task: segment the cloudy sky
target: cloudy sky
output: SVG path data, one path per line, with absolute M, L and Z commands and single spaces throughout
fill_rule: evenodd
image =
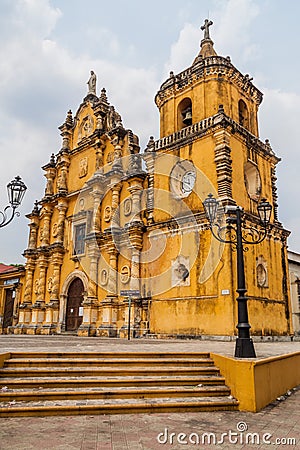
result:
M 0 177 L 0 210 L 6 206 L 6 183 L 19 174 L 29 187 L 20 210 L 21 216 L 0 231 L 0 262 L 20 263 L 25 261 L 21 255 L 27 244 L 28 220 L 23 216 L 31 211 L 35 199 L 40 199 L 44 192 L 45 180 L 41 166 L 48 162 L 51 154 L 60 150 L 61 140 L 57 127 L 62 124 L 69 108 L 75 113 L 87 91 L 86 84 L 91 68 L 96 72 L 98 79 L 98 91 L 105 86 L 110 101 L 122 115 L 124 126 L 138 134 L 143 149 L 150 135 L 159 136 L 158 113 L 153 99 L 161 83 L 171 71 L 178 72 L 190 66 L 198 51 L 202 33 L 199 28 L 207 16 L 215 22 L 211 32 L 217 54 L 225 56 L 230 55 L 233 63 L 241 72 L 253 75 L 255 84 L 264 94 L 264 101 L 260 108 L 260 136 L 262 140 L 269 138 L 274 151 L 282 160 L 278 166 L 279 216 L 285 227 L 293 232 L 289 240 L 289 248 L 300 253 L 300 210 L 297 200 L 299 189 L 300 169 L 298 135 L 300 104 L 299 72 L 300 68 L 299 51 L 300 33 L 299 28 L 300 2 L 295 0 L 153 0 L 149 2 L 138 0 L 116 0 L 109 2 L 102 0 L 0 0 L 0 148 L 1 154 Z

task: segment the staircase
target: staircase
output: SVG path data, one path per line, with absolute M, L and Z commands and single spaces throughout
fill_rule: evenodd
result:
M 208 353 L 168 353 L 146 352 L 142 353 L 130 352 L 123 353 L 69 352 L 65 353 L 43 352 L 34 353 L 11 353 L 0 370 L 0 417 L 93 414 L 111 414 L 231 410 L 238 410 L 238 401 L 230 395 L 230 391 Z

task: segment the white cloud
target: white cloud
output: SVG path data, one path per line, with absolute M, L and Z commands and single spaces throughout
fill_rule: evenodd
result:
M 236 61 L 242 60 L 247 61 L 257 59 L 260 55 L 260 48 L 258 44 L 251 42 L 250 37 L 251 26 L 254 20 L 258 15 L 260 10 L 257 4 L 252 0 L 219 0 L 215 2 L 215 8 L 211 14 L 214 25 L 210 32 L 212 39 L 216 43 L 215 47 L 218 54 L 223 55 L 231 54 Z M 186 22 L 180 33 L 177 41 L 172 45 L 171 49 L 170 56 L 165 66 L 165 76 L 168 76 L 171 70 L 177 73 L 190 66 L 199 51 L 200 42 L 203 37 L 203 33 L 198 26 L 193 25 L 192 23 Z
M 300 112 L 300 95 L 296 93 L 282 91 L 274 89 L 263 88 L 264 96 L 264 101 L 261 107 L 260 117 L 261 133 L 264 138 L 269 137 L 272 146 L 275 152 L 282 160 L 277 167 L 279 202 L 279 218 L 287 229 L 292 230 L 291 236 L 289 239 L 290 247 L 296 251 L 300 251 L 300 211 L 295 205 L 295 195 L 299 190 L 300 185 L 299 180 L 299 150 L 297 140 Z
M 14 11 L 14 19 L 13 23 L 19 31 L 23 32 L 28 35 L 31 34 L 42 39 L 48 36 L 54 28 L 58 19 L 63 15 L 59 8 L 55 8 L 49 4 L 49 0 L 17 0 Z
M 151 106 L 151 100 L 154 96 L 158 85 L 155 71 L 133 68 L 103 59 L 91 59 L 87 54 L 74 56 L 49 35 L 61 15 L 59 10 L 52 8 L 47 0 L 22 0 L 15 5 L 13 13 L 6 17 L 13 29 L 13 35 L 6 38 L 1 46 L 0 69 L 2 75 L 0 85 L 0 122 L 1 126 L 0 146 L 2 165 L 5 169 L 0 171 L 0 186 L 3 191 L 6 185 L 15 175 L 19 174 L 27 185 L 28 189 L 21 209 L 23 214 L 31 211 L 34 200 L 43 196 L 45 181 L 40 167 L 47 163 L 52 152 L 56 153 L 60 150 L 61 140 L 57 127 L 62 123 L 69 108 L 75 113 L 87 91 L 86 84 L 91 68 L 98 74 L 98 92 L 102 87 L 106 87 L 109 100 L 122 116 L 124 125 L 140 136 L 144 146 L 151 134 L 157 134 L 156 106 Z M 25 219 L 18 219 L 19 233 L 13 233 L 16 225 L 9 227 L 0 236 L 6 236 L 6 249 L 2 244 L 0 260 L 13 261 L 13 254 L 20 255 L 23 251 L 28 231 Z M 0 209 L 5 206 L 5 199 L 2 192 Z M 118 42 L 111 42 L 112 47 L 118 52 Z M 16 255 L 15 260 L 21 259 Z
M 212 14 L 213 19 L 215 22 L 216 26 L 213 34 L 215 42 L 217 42 L 217 52 L 224 56 L 230 54 L 235 61 L 247 61 L 250 59 L 256 59 L 259 55 L 259 47 L 251 42 L 250 38 L 251 32 L 251 27 L 255 18 L 259 15 L 260 9 L 257 3 L 253 0 L 220 0 L 216 2 L 216 7 Z
M 121 45 L 115 33 L 110 30 L 106 28 L 96 27 L 98 28 L 88 28 L 86 31 L 86 37 L 90 40 L 90 44 L 95 47 L 101 47 L 102 52 L 104 51 L 105 54 L 116 57 L 120 54 L 121 49 Z
M 183 28 L 180 32 L 177 42 L 172 45 L 169 59 L 165 66 L 165 76 L 168 76 L 170 71 L 177 73 L 183 70 L 191 65 L 196 56 L 199 52 L 200 48 L 200 44 L 201 34 L 199 29 L 190 23 L 186 23 Z

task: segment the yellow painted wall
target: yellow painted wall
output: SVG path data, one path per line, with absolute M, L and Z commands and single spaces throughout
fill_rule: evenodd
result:
M 239 400 L 239 409 L 247 411 L 257 412 L 273 401 L 279 396 L 285 394 L 287 391 L 300 384 L 300 352 L 257 360 L 240 360 L 217 354 L 211 354 L 215 364 L 220 368 L 221 373 L 225 378 L 225 382 L 230 388 L 233 396 Z
M 0 368 L 3 368 L 4 366 L 5 361 L 11 358 L 11 353 L 0 353 Z

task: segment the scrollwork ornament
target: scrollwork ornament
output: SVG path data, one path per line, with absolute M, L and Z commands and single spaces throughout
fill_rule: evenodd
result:
M 122 283 L 125 284 L 130 280 L 131 270 L 130 272 L 130 267 L 126 265 L 124 265 L 121 269 L 120 278 Z

